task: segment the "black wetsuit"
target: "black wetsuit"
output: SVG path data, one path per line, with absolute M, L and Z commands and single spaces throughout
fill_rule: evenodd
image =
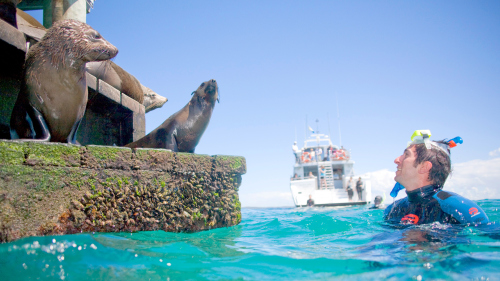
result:
M 407 197 L 399 200 L 387 207 L 384 213 L 384 219 L 389 222 L 393 223 L 412 224 L 426 224 L 434 222 L 458 224 L 473 223 L 488 223 L 489 219 L 481 208 L 471 201 L 454 193 L 440 190 L 439 186 L 429 185 L 407 193 Z
M 308 199 L 307 204 L 307 206 L 314 206 L 314 200 L 310 199 Z

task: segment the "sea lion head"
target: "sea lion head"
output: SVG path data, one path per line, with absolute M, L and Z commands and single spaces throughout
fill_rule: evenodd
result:
M 57 66 L 62 65 L 63 67 L 68 66 L 73 66 L 77 67 L 91 61 L 99 61 L 111 59 L 117 55 L 118 49 L 107 41 L 95 30 L 88 25 L 79 21 L 70 19 L 56 22 L 47 32 L 39 43 L 39 49 L 51 56 L 52 65 Z
M 168 100 L 168 99 L 156 93 L 149 88 L 141 84 L 142 89 L 144 94 L 144 99 L 143 104 L 145 107 L 145 111 L 146 113 L 155 109 L 162 107 Z
M 199 87 L 193 94 L 209 103 L 214 104 L 219 99 L 218 92 L 219 92 L 218 85 L 215 79 L 210 80 L 202 83 Z

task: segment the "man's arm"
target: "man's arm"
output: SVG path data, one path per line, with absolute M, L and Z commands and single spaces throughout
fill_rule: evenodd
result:
M 452 216 L 462 224 L 484 224 L 489 223 L 489 219 L 485 212 L 474 202 L 455 193 L 447 191 L 441 191 L 432 196 L 437 200 L 440 205 L 441 209 L 446 213 Z

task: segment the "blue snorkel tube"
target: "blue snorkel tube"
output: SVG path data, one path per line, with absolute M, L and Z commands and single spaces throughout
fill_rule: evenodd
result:
M 397 197 L 398 194 L 400 190 L 405 189 L 405 187 L 399 183 L 397 181 L 394 187 L 390 193 L 390 196 L 394 198 Z

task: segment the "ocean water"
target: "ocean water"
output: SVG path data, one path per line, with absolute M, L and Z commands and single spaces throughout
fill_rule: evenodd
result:
M 493 223 L 489 226 L 480 228 L 434 224 L 404 228 L 395 228 L 383 223 L 383 210 L 369 210 L 368 206 L 325 208 L 294 208 L 242 209 L 242 222 L 237 226 L 191 234 L 166 233 L 162 231 L 131 233 L 104 233 L 24 238 L 15 242 L 0 244 L 0 280 L 241 280 L 462 280 L 500 280 L 500 245 L 499 216 L 500 200 L 483 200 L 477 202 L 487 213 Z

